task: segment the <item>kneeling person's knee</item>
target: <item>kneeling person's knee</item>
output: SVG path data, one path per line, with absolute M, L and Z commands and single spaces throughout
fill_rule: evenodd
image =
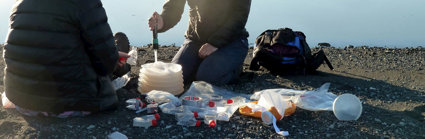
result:
M 199 70 L 196 75 L 196 80 L 200 81 L 204 81 L 215 85 L 222 85 L 228 83 L 231 79 L 231 73 L 225 73 L 217 71 L 203 70 Z

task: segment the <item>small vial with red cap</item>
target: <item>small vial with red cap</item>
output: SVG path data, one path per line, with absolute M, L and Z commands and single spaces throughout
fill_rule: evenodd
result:
M 154 102 L 152 103 L 147 105 L 147 113 L 149 114 L 153 113 L 157 113 L 158 111 L 158 104 Z
M 216 126 L 217 114 L 215 111 L 207 111 L 204 115 L 204 123 L 207 125 L 211 127 L 215 127 Z
M 200 120 L 196 120 L 196 118 L 192 117 L 187 117 L 183 118 L 182 117 L 179 121 L 178 119 L 177 125 L 186 126 L 192 126 L 199 127 L 201 125 L 201 121 Z
M 134 99 L 130 99 L 125 102 L 128 104 L 129 104 L 126 108 L 133 110 L 139 111 L 140 110 L 144 108 L 146 108 L 147 104 L 146 106 L 146 103 L 142 102 L 139 97 L 138 97 Z
M 154 115 L 147 115 L 140 117 L 135 117 L 133 120 L 133 126 L 138 127 L 144 127 L 146 129 L 152 126 L 156 126 L 158 125 L 158 121 L 160 117 L 158 113 Z
M 185 118 L 189 117 L 198 118 L 199 117 L 198 112 L 192 112 L 188 111 L 190 112 L 180 113 L 176 113 L 175 116 L 177 120 L 178 121 Z
M 202 99 L 201 97 L 191 96 L 185 96 L 182 100 L 182 105 L 188 106 L 199 107 L 201 106 Z

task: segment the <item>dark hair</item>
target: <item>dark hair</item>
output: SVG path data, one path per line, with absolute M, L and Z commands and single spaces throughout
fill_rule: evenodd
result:
M 121 32 L 116 32 L 118 33 L 115 33 L 114 37 L 115 41 L 115 45 L 117 46 L 119 51 L 122 51 L 128 53 L 129 50 L 128 50 L 130 46 L 129 40 L 125 33 Z

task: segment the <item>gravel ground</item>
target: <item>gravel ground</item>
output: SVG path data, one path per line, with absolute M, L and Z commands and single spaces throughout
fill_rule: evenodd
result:
M 338 95 L 346 93 L 350 93 L 359 97 L 363 104 L 363 114 L 357 121 L 338 121 L 332 112 L 313 112 L 299 109 L 292 115 L 278 122 L 279 129 L 289 131 L 290 135 L 288 138 L 425 138 L 425 48 L 405 48 L 399 49 L 372 47 L 353 47 L 339 48 L 327 47 L 323 48 L 336 70 L 331 71 L 324 65 L 319 68 L 317 74 L 311 75 L 274 76 L 263 70 L 253 72 L 248 69 L 248 63 L 252 57 L 251 48 L 244 67 L 244 73 L 254 73 L 252 77 L 244 76 L 238 84 L 222 86 L 223 88 L 240 93 L 250 94 L 260 90 L 274 88 L 287 88 L 305 90 L 312 90 L 327 82 L 331 82 L 330 91 Z M 204 125 L 200 127 L 184 127 L 176 125 L 174 116 L 161 113 L 161 120 L 158 127 L 152 127 L 148 129 L 132 127 L 132 118 L 145 114 L 136 114 L 132 111 L 125 109 L 125 100 L 139 96 L 137 90 L 137 80 L 141 64 L 153 62 L 153 53 L 150 48 L 142 47 L 139 52 L 138 66 L 132 68 L 132 79 L 127 86 L 117 91 L 121 105 L 117 110 L 105 112 L 81 118 L 58 119 L 54 118 L 30 117 L 22 116 L 13 109 L 6 109 L 0 108 L 0 138 L 104 138 L 109 134 L 115 131 L 119 131 L 131 138 L 282 138 L 274 132 L 273 127 L 262 124 L 261 120 L 241 115 L 237 112 L 229 122 L 218 122 L 216 128 L 211 128 Z M 159 51 L 159 60 L 169 62 L 177 51 L 179 47 L 161 47 Z M 1 69 L 5 67 L 3 58 L 0 62 Z M 3 85 L 0 85 L 0 91 L 3 92 Z M 313 48 L 314 52 L 320 48 Z M 0 77 L 4 74 L 2 70 Z

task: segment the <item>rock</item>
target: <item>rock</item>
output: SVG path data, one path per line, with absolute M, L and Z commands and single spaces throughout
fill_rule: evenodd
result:
M 168 125 L 164 128 L 167 129 L 168 129 L 172 127 L 172 125 Z
M 121 133 L 116 131 L 117 132 L 114 132 L 108 135 L 107 138 L 110 139 L 128 139 L 127 136 Z
M 326 136 L 327 138 L 331 137 L 331 134 L 328 134 L 327 132 Z
M 334 124 L 333 124 L 328 127 L 331 129 L 335 128 L 334 127 Z
M 321 47 L 331 47 L 331 44 L 324 42 L 320 43 L 318 43 L 318 46 Z
M 404 122 L 400 122 L 399 125 L 404 126 L 407 124 Z
M 192 133 L 187 133 L 183 135 L 187 137 L 192 135 Z
M 374 120 L 379 123 L 383 122 L 379 119 L 377 118 L 376 118 Z
M 96 127 L 94 125 L 90 125 L 85 129 L 90 130 L 94 128 Z

